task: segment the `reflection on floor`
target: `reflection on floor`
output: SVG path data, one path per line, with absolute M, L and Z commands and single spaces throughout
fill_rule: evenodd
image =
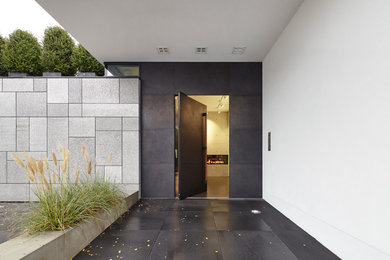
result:
M 205 259 L 246 260 L 258 259 L 277 260 L 282 259 L 325 260 L 340 259 L 270 205 L 262 200 L 253 201 L 221 200 L 141 200 L 120 220 L 115 223 L 73 259 L 94 259 L 173 259 L 177 260 L 188 259 Z M 259 210 L 254 215 L 251 210 Z
M 201 193 L 194 196 L 195 197 L 206 197 L 217 198 L 221 197 L 224 198 L 228 198 L 229 196 L 229 177 L 227 176 L 225 177 L 208 177 L 207 180 L 207 192 Z

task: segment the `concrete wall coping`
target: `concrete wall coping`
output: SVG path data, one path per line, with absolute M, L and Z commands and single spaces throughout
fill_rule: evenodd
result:
M 67 260 L 71 259 L 75 256 L 92 241 L 139 200 L 139 192 L 135 191 L 128 194 L 124 202 L 113 208 L 108 212 L 104 211 L 100 212 L 93 218 L 84 221 L 74 227 L 70 228 L 63 232 L 61 231 L 45 232 L 32 235 L 25 234 L 0 244 L 0 259 L 3 260 L 15 259 L 32 260 Z

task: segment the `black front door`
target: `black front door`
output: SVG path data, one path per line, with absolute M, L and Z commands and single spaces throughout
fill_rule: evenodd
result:
M 183 93 L 179 93 L 178 98 L 178 160 L 179 182 L 179 198 L 184 199 L 187 197 L 207 191 L 206 176 L 206 125 L 207 107 L 204 105 L 190 98 Z

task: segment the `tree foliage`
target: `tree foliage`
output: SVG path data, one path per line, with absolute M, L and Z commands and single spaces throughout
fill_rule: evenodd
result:
M 8 72 L 24 72 L 28 73 L 32 75 L 41 75 L 42 71 L 41 61 L 42 59 L 42 49 L 36 37 L 35 38 L 30 32 L 19 30 L 19 29 L 10 34 L 8 43 L 5 46 L 2 57 L 2 64 L 4 65 Z
M 6 46 L 7 42 L 7 40 L 1 36 L 0 37 L 0 76 L 6 76 L 7 74 L 7 70 L 4 64 L 3 63 L 3 57 L 2 59 L 4 51 L 4 50 Z
M 72 56 L 75 49 L 75 45 L 72 39 L 68 33 L 63 29 L 57 26 L 53 27 L 50 27 L 45 30 L 43 44 L 42 63 L 43 67 L 43 71 L 48 72 L 59 72 L 66 76 L 74 76 L 77 69 L 72 62 Z
M 76 69 L 80 72 L 94 72 L 99 76 L 103 76 L 104 74 L 104 66 L 91 55 L 83 46 L 79 44 L 77 48 L 75 49 L 73 57 L 73 64 L 78 68 Z

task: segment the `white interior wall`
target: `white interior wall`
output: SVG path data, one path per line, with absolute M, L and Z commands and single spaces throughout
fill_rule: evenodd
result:
M 306 0 L 265 59 L 263 65 L 264 142 L 263 153 L 264 198 L 335 253 L 343 259 L 390 259 L 390 0 Z M 272 131 L 272 151 L 268 153 L 266 134 Z
M 229 112 L 223 112 L 220 113 L 216 112 L 208 112 L 207 117 L 207 153 L 211 155 L 229 155 Z M 229 165 L 207 165 L 207 175 L 210 177 L 218 177 L 229 176 Z

